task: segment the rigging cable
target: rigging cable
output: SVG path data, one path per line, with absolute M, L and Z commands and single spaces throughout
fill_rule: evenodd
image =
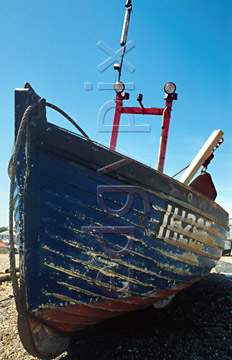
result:
M 121 39 L 120 45 L 124 48 L 123 49 L 120 66 L 119 71 L 119 76 L 118 80 L 120 81 L 122 68 L 123 64 L 123 61 L 126 50 L 126 46 L 128 30 L 129 26 L 130 17 L 132 10 L 132 4 L 131 0 L 127 0 L 125 7 L 127 8 L 126 10 L 123 27 Z
M 81 132 L 82 135 L 88 139 L 89 139 L 89 137 L 79 125 L 66 113 L 63 110 L 56 106 L 50 103 L 46 102 L 45 103 L 46 106 L 51 108 L 55 110 L 61 114 L 66 118 L 75 126 L 77 130 Z

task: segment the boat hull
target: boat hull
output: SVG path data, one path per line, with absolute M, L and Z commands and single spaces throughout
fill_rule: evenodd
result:
M 31 330 L 34 345 L 41 357 L 53 358 L 67 347 L 66 335 L 104 320 L 169 298 L 209 273 L 222 255 L 227 228 L 228 214 L 210 199 L 188 187 L 144 165 L 82 137 L 69 132 L 47 122 L 42 103 L 36 116 L 31 116 L 27 129 L 27 137 L 21 141 L 16 176 L 16 194 L 20 261 L 21 291 L 28 325 Z M 44 335 L 50 333 L 49 342 L 64 344 L 51 354 L 44 345 Z M 30 350 L 23 338 L 24 345 Z M 59 338 L 65 339 L 62 343 Z

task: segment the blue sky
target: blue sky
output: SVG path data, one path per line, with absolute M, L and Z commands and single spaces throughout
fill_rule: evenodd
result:
M 136 98 L 138 93 L 144 93 L 144 107 L 164 107 L 163 85 L 170 80 L 176 83 L 179 97 L 173 107 L 164 172 L 171 176 L 191 162 L 213 130 L 221 128 L 224 132 L 224 143 L 217 151 L 209 169 L 218 192 L 217 202 L 221 205 L 232 215 L 232 169 L 231 165 L 232 153 L 232 43 L 232 0 L 133 0 L 133 9 L 128 38 L 135 46 L 125 57 L 135 70 L 133 73 L 124 68 L 122 74 L 122 81 L 134 83 L 135 89 L 132 93 L 127 106 L 137 106 Z M 99 72 L 99 65 L 109 57 L 97 44 L 101 41 L 115 52 L 120 48 L 121 33 L 125 10 L 125 0 L 90 0 L 86 2 L 75 0 L 0 0 L 0 103 L 1 141 L 0 174 L 1 178 L 0 195 L 0 226 L 8 224 L 8 203 L 9 181 L 7 174 L 7 168 L 12 149 L 14 129 L 14 89 L 22 87 L 25 81 L 29 81 L 39 95 L 65 110 L 87 133 L 93 139 L 109 146 L 110 133 L 99 132 L 99 110 L 109 101 L 114 99 L 114 92 L 110 90 L 99 90 L 99 83 L 114 83 L 115 73 L 112 66 L 103 72 Z M 136 125 L 149 124 L 151 131 L 146 133 L 126 131 L 119 134 L 117 150 L 140 160 L 153 167 L 157 161 L 161 122 L 161 117 L 136 117 Z M 48 119 L 62 126 L 73 129 L 63 118 L 48 110 Z M 106 126 L 112 124 L 113 114 L 112 110 L 107 113 L 105 120 Z M 126 125 L 130 119 L 123 117 L 121 124 Z M 90 83 L 93 90 L 86 91 L 86 83 Z

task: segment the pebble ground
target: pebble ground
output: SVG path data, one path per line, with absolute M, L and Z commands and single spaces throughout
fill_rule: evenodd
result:
M 121 360 L 125 359 L 138 360 L 221 360 L 232 360 L 232 279 L 216 272 L 232 272 L 232 257 L 224 257 L 222 263 L 207 277 L 177 295 L 169 306 L 161 310 L 157 310 L 151 307 L 122 316 L 100 324 L 92 328 L 78 333 L 72 337 L 70 348 L 55 360 Z M 25 351 L 18 337 L 17 324 L 17 318 L 12 289 L 10 282 L 3 282 L 0 286 L 0 360 L 16 359 L 29 360 L 35 359 Z M 0 255 L 0 273 L 9 267 L 8 255 Z

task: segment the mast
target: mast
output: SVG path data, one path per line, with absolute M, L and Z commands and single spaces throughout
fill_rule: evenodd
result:
M 116 93 L 115 104 L 115 111 L 112 130 L 111 136 L 110 149 L 115 150 L 117 142 L 120 120 L 122 114 L 145 115 L 162 115 L 162 127 L 161 132 L 159 153 L 158 162 L 156 166 L 156 170 L 163 172 L 169 128 L 170 118 L 171 118 L 172 104 L 173 100 L 177 100 L 176 87 L 174 83 L 170 82 L 166 83 L 164 87 L 166 104 L 165 108 L 145 108 L 142 103 L 143 95 L 138 93 L 137 100 L 139 103 L 140 107 L 125 107 L 122 102 L 129 99 L 129 94 L 124 91 L 125 87 L 124 83 L 120 81 L 123 64 L 123 61 L 126 50 L 126 45 L 129 26 L 131 12 L 132 12 L 132 0 L 127 0 L 125 7 L 126 7 L 126 11 L 124 21 L 120 45 L 123 46 L 123 49 L 120 66 L 116 63 L 113 68 L 119 72 L 118 80 L 114 85 L 114 89 Z
M 121 39 L 120 45 L 123 47 L 123 51 L 121 59 L 121 62 L 119 70 L 119 75 L 118 79 L 120 82 L 122 68 L 123 64 L 123 61 L 126 50 L 127 36 L 129 27 L 130 17 L 132 10 L 132 2 L 131 0 L 127 0 L 125 7 L 127 8 L 126 10 L 123 27 Z

